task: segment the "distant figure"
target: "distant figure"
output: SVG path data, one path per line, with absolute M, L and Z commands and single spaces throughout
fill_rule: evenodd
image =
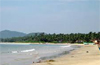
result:
M 93 42 L 98 45 L 99 51 L 100 49 L 100 40 L 94 40 Z

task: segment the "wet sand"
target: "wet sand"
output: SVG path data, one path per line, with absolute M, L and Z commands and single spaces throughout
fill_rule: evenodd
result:
M 55 61 L 50 61 L 46 60 L 45 62 L 38 63 L 34 63 L 30 65 L 100 65 L 100 51 L 98 49 L 97 45 L 81 45 L 82 47 L 76 50 L 70 52 L 70 53 L 60 57 L 53 59 L 51 59 Z

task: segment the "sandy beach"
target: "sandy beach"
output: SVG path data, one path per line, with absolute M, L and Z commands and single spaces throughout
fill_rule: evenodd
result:
M 76 50 L 70 52 L 70 53 L 57 58 L 53 59 L 55 61 L 51 61 L 51 62 L 47 60 L 47 61 L 39 63 L 34 63 L 30 65 L 100 65 L 100 51 L 98 49 L 97 45 L 81 45 L 82 47 Z

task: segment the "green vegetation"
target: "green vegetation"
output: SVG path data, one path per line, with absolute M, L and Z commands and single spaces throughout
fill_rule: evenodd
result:
M 43 43 L 47 42 L 54 43 L 78 43 L 87 42 L 91 42 L 91 40 L 96 39 L 100 39 L 100 32 L 96 33 L 97 32 L 89 32 L 88 34 L 78 33 L 64 34 L 46 34 L 44 33 L 36 34 L 33 36 L 28 36 L 20 37 L 8 38 L 4 39 L 0 39 L 0 42 L 30 42 L 35 43 L 33 42 Z

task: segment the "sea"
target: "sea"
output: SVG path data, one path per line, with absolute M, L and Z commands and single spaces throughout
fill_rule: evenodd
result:
M 68 53 L 73 50 L 79 48 L 79 47 L 74 45 L 70 45 L 64 44 L 65 45 L 61 44 L 35 44 L 21 43 L 0 43 L 0 65 L 31 65 L 32 63 L 36 63 L 44 60 L 51 59 L 61 56 Z

